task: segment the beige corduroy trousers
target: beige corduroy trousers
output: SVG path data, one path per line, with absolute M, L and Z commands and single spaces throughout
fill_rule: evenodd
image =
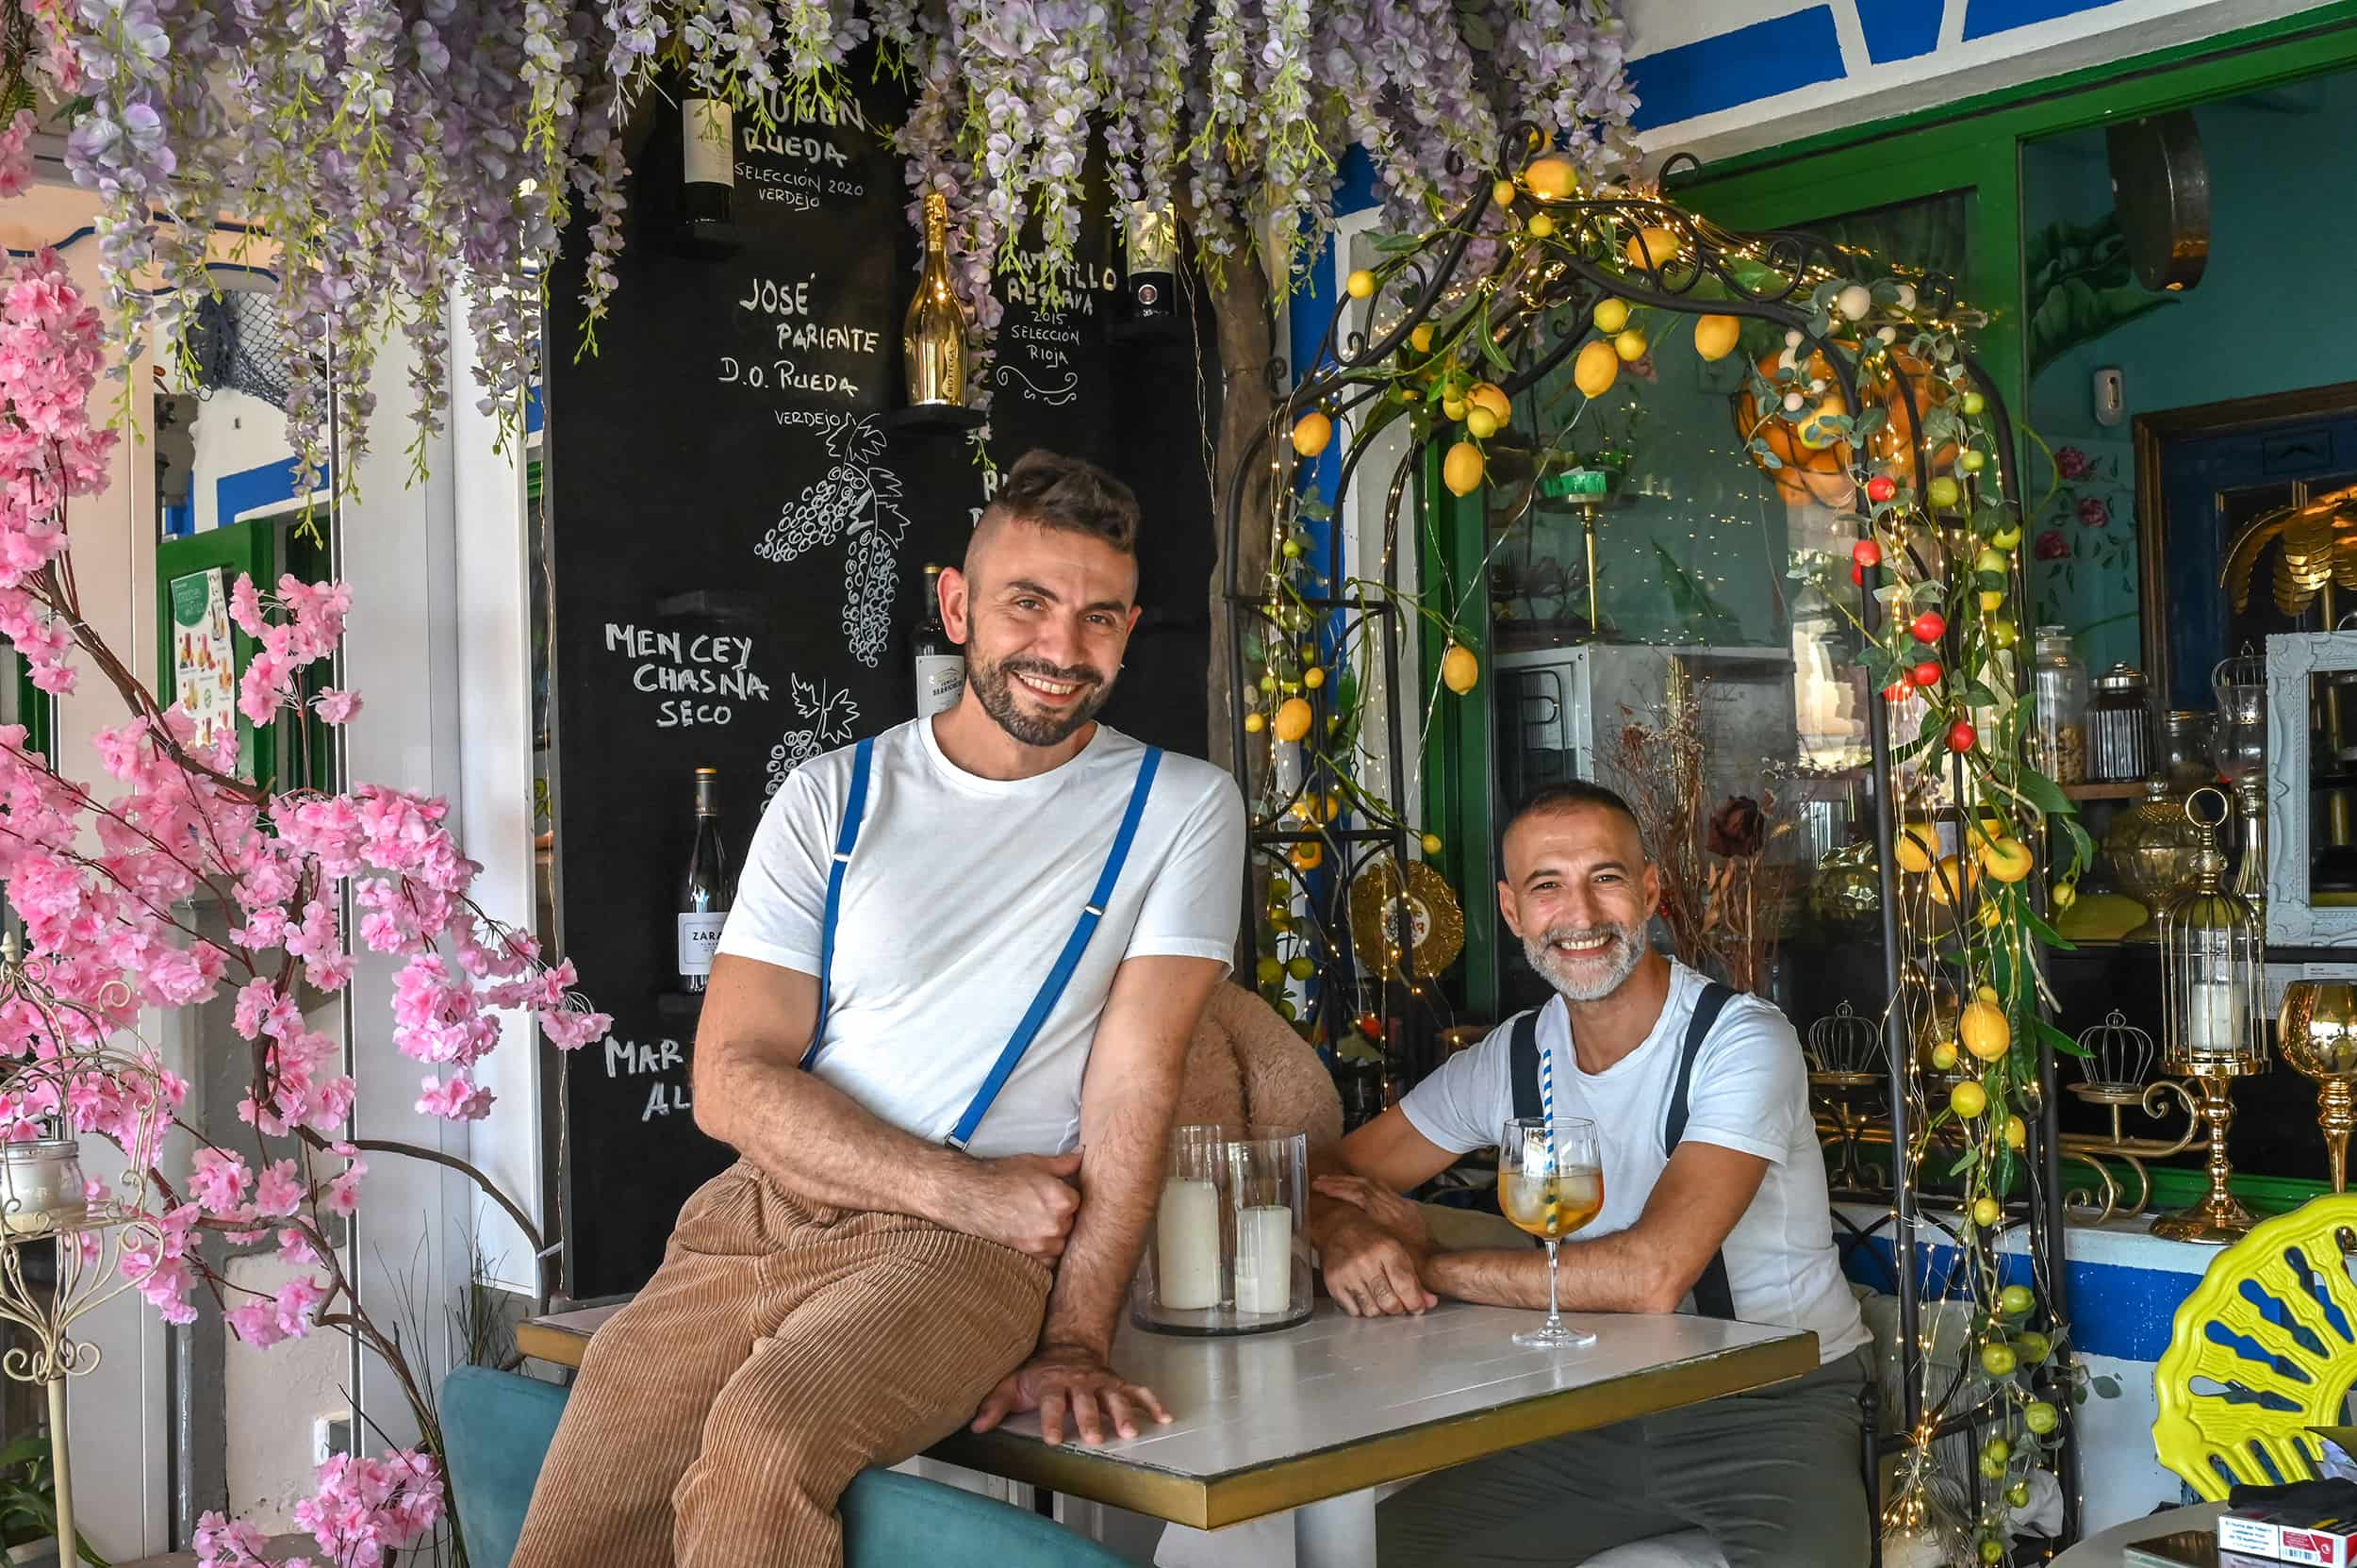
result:
M 863 1468 L 902 1461 L 960 1428 L 994 1386 L 1034 1350 L 1052 1274 L 1021 1253 L 905 1215 L 836 1211 L 792 1198 L 743 1160 L 696 1192 L 684 1206 L 661 1267 L 633 1302 L 595 1332 L 536 1487 L 511 1568 L 832 1568 L 844 1560 L 836 1499 Z

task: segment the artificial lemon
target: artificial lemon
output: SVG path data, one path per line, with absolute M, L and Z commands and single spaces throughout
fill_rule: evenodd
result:
M 1412 350 L 1418 354 L 1429 353 L 1432 344 L 1434 330 L 1432 323 L 1424 322 L 1412 329 L 1409 338 L 1409 343 Z
M 2045 1360 L 2052 1350 L 2052 1342 L 2046 1334 L 2035 1331 L 2024 1331 L 2015 1336 L 2014 1346 L 2019 1361 L 2035 1364 Z
M 1965 1007 L 1958 1020 L 1958 1036 L 1965 1048 L 1980 1061 L 1990 1062 L 2002 1058 L 2008 1052 L 2011 1043 L 2010 1025 L 2003 1011 L 1994 1004 L 1977 999 Z
M 1986 1111 L 1987 1102 L 1986 1090 L 1977 1082 L 1969 1080 L 1955 1085 L 1950 1096 L 1950 1108 L 1960 1117 L 1967 1119 L 1978 1117 Z
M 1986 589 L 1980 591 L 1978 595 L 1979 607 L 1985 613 L 1991 613 L 2001 608 L 2004 602 L 2005 595 L 2002 590 Z
M 1463 418 L 1468 434 L 1477 439 L 1486 439 L 1497 432 L 1500 421 L 1486 405 L 1468 404 Z
M 1244 728 L 1246 734 L 1261 734 L 1266 727 L 1266 719 L 1261 714 L 1256 712 L 1245 715 L 1244 721 Z
M 1843 437 L 1844 431 L 1835 422 L 1848 414 L 1846 403 L 1838 392 L 1828 393 L 1820 404 L 1798 421 L 1796 434 L 1799 444 L 1808 451 L 1824 451 L 1837 445 Z
M 1502 207 L 1510 206 L 1516 198 L 1519 191 L 1511 180 L 1500 179 L 1493 183 L 1492 197 L 1494 204 Z
M 2003 1131 L 2004 1139 L 2008 1147 L 2017 1150 L 2022 1149 L 2026 1145 L 2027 1126 L 2023 1118 L 2017 1114 L 2009 1116 Z
M 1442 840 L 1437 834 L 1426 833 L 1421 839 L 1421 846 L 1426 856 L 1439 853 L 1442 846 Z
M 1953 1041 L 1943 1041 L 1934 1047 L 1930 1054 L 1930 1063 L 1935 1070 L 1944 1072 L 1953 1068 L 1958 1059 L 1958 1050 Z
M 1482 453 L 1470 441 L 1460 440 L 1451 447 L 1444 457 L 1442 470 L 1443 483 L 1452 493 L 1460 497 L 1469 494 L 1480 486 L 1486 469 Z
M 2059 1413 L 2055 1406 L 2047 1401 L 2034 1401 L 2025 1407 L 2023 1412 L 2024 1422 L 2030 1431 L 2038 1435 L 2046 1435 L 2055 1430 L 2059 1421 Z
M 2010 1377 L 2018 1367 L 2018 1358 L 2014 1348 L 2002 1343 L 1988 1343 L 1982 1347 L 1980 1359 L 1984 1372 L 1993 1378 Z
M 1315 973 L 1315 966 L 1312 960 L 1306 956 L 1296 956 L 1289 961 L 1286 966 L 1286 971 L 1289 977 L 1296 981 L 1309 981 Z
M 2034 862 L 2032 852 L 2020 840 L 2007 836 L 1985 843 L 1980 848 L 1979 856 L 1983 869 L 1991 878 L 1999 883 L 2011 883 L 2023 880 L 2032 870 Z
M 1277 739 L 1286 742 L 1298 742 L 1307 736 L 1310 727 L 1312 715 L 1309 702 L 1301 697 L 1287 699 L 1277 709 L 1273 721 L 1273 729 Z
M 1487 408 L 1501 427 L 1510 421 L 1512 412 L 1510 400 L 1502 388 L 1493 383 L 1482 382 L 1475 385 L 1465 393 L 1467 406 Z
M 2025 1315 L 2035 1307 L 2035 1295 L 2027 1285 L 2010 1284 L 2002 1289 L 1999 1298 L 1999 1310 L 2007 1315 L 2017 1317 Z
M 1558 154 L 1546 154 L 1533 159 L 1524 172 L 1523 182 L 1535 197 L 1547 201 L 1562 200 L 1575 193 L 1578 182 L 1576 170 L 1569 158 Z
M 1928 827 L 1918 825 L 1905 828 L 1895 840 L 1895 856 L 1901 868 L 1904 871 L 1920 874 L 1930 870 L 1937 852 L 1937 838 L 1935 831 Z
M 1968 449 L 1961 454 L 1958 459 L 1959 468 L 1966 473 L 1978 473 L 1986 464 L 1986 455 L 1979 451 Z
M 1706 361 L 1715 361 L 1722 358 L 1737 347 L 1741 322 L 1734 316 L 1706 314 L 1696 320 L 1693 331 L 1693 341 L 1697 355 Z
M 1447 398 L 1442 401 L 1442 409 L 1444 417 L 1453 421 L 1460 421 L 1464 420 L 1468 411 L 1468 404 L 1460 399 Z
M 1647 338 L 1642 331 L 1632 328 L 1619 333 L 1613 340 L 1614 353 L 1623 363 L 1633 363 L 1645 355 L 1648 346 Z
M 1479 664 L 1476 655 L 1469 649 L 1461 645 L 1451 645 L 1443 656 L 1441 668 L 1442 683 L 1452 691 L 1459 695 L 1467 694 L 1474 689 L 1479 676 Z
M 1345 281 L 1345 291 L 1354 299 L 1365 299 L 1371 297 L 1376 289 L 1376 276 L 1370 270 L 1360 269 L 1350 272 Z
M 1281 961 L 1272 956 L 1263 956 L 1258 962 L 1256 968 L 1256 977 L 1260 985 L 1264 987 L 1277 984 L 1284 978 L 1284 966 Z
M 1991 623 L 1989 632 L 1992 643 L 2000 650 L 2009 650 L 2015 646 L 2019 638 L 2018 627 L 2010 619 L 1999 619 Z
M 1554 220 L 1547 213 L 1541 212 L 1533 215 L 1526 224 L 1527 233 L 1533 238 L 1543 239 L 1551 237 L 1555 231 Z
M 1972 1206 L 1971 1216 L 1973 1223 L 1978 1227 L 1985 1230 L 1997 1226 L 2003 1216 L 2003 1208 L 1994 1197 L 1984 1196 L 1976 1200 Z
M 2077 901 L 2078 892 L 2074 883 L 2064 883 L 2053 885 L 2050 894 L 2052 906 L 2057 913 L 2069 910 Z
M 1977 864 L 1960 861 L 1956 854 L 1942 856 L 1932 873 L 1928 886 L 1930 897 L 1935 903 L 1944 906 L 1965 901 L 1979 879 Z
M 1640 228 L 1630 238 L 1624 248 L 1624 256 L 1632 267 L 1654 271 L 1665 269 L 1677 258 L 1682 248 L 1681 238 L 1674 229 L 1657 225 L 1648 225 Z
M 1326 680 L 1326 672 L 1323 668 L 1312 666 L 1304 670 L 1302 680 L 1303 686 L 1313 690 L 1322 687 Z
M 1608 335 L 1617 334 L 1625 328 L 1631 314 L 1631 307 L 1627 301 L 1615 297 L 1607 297 L 1597 302 L 1591 312 L 1591 318 L 1599 332 Z
M 1296 453 L 1304 457 L 1315 457 L 1324 451 L 1331 440 L 1332 423 L 1328 416 L 1322 412 L 1313 410 L 1300 418 L 1292 430 L 1292 443 Z
M 1961 495 L 1960 487 L 1954 478 L 1944 475 L 1932 479 L 1927 487 L 1927 498 L 1933 506 L 1942 509 L 1953 508 L 1958 503 Z
M 1573 380 L 1579 390 L 1589 398 L 1600 397 L 1614 386 L 1622 362 L 1610 340 L 1599 338 L 1583 345 L 1574 361 Z
M 1961 400 L 1962 412 L 1968 416 L 1976 417 L 1983 413 L 1986 405 L 1985 396 L 1977 391 L 1968 391 Z
M 1290 857 L 1293 865 L 1299 870 L 1306 871 L 1316 869 L 1322 862 L 1323 847 L 1315 843 L 1302 843 L 1294 846 Z
M 1974 570 L 1979 573 L 2005 574 L 2010 567 L 2010 558 L 2005 553 L 1993 547 L 1984 547 L 1975 554 Z
M 1990 536 L 1990 542 L 1994 547 L 2009 553 L 2018 549 L 2021 541 L 2022 532 L 2019 525 L 2009 524 L 1995 531 Z

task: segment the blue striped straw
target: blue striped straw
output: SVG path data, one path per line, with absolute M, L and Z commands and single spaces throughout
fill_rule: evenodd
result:
M 1540 1052 L 1540 1079 L 1541 1111 L 1548 1147 L 1548 1197 L 1546 1221 L 1549 1230 L 1555 1230 L 1558 1217 L 1558 1204 L 1556 1195 L 1559 1189 L 1559 1159 L 1554 1137 L 1555 1123 L 1552 1088 L 1552 1050 L 1542 1043 Z

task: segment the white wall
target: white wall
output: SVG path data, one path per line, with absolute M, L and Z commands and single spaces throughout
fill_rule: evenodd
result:
M 1969 7 L 1992 0 L 1622 0 L 1639 97 L 1654 96 L 1657 107 L 1638 110 L 1640 144 L 1652 155 L 1689 150 L 1706 161 L 2030 82 L 2312 8 L 2314 0 L 2056 0 L 2067 15 L 1988 33 L 1986 22 L 1968 30 Z M 1811 12 L 1826 12 L 1838 58 L 1822 63 L 1829 77 L 1779 91 L 1767 90 L 1788 77 L 1773 68 L 1780 64 L 1815 74 L 1770 47 L 1712 60 L 1699 49 L 1682 59 L 1673 52 L 1765 24 L 1786 23 L 1753 38 L 1798 50 L 1824 30 L 1801 25 Z M 1938 11 L 1937 43 L 1927 54 L 1876 59 L 1868 24 L 1878 11 Z M 1663 121 L 1658 107 L 1690 89 L 1721 108 Z M 1682 78 L 1707 68 L 1711 80 L 1698 85 Z

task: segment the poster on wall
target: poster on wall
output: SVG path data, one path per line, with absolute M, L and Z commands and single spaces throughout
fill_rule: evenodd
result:
M 173 647 L 173 701 L 195 722 L 195 743 L 200 747 L 209 746 L 220 732 L 233 730 L 237 720 L 235 663 L 222 568 L 213 568 L 174 579 L 170 586 Z

